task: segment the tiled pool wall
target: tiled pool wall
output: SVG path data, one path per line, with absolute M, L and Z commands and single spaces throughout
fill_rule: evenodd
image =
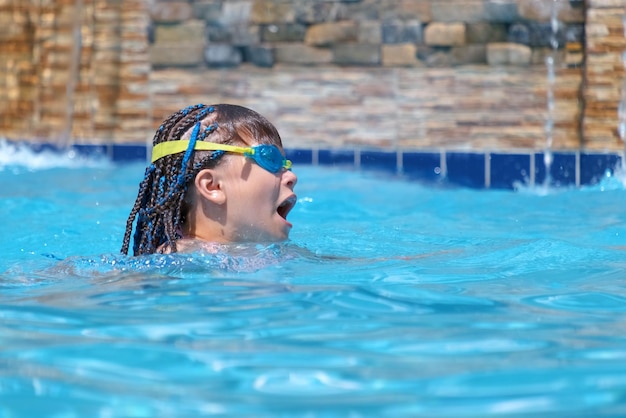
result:
M 613 153 L 551 152 L 552 162 L 546 167 L 544 152 L 488 152 L 444 150 L 423 151 L 407 150 L 388 151 L 359 149 L 353 150 L 307 149 L 303 150 L 287 150 L 287 156 L 296 164 L 326 165 L 388 173 L 410 180 L 428 183 L 443 183 L 472 188 L 514 189 L 521 185 L 531 186 L 545 184 L 547 178 L 551 187 L 576 187 L 595 184 L 608 172 L 612 174 L 621 164 L 624 155 Z
M 552 161 L 546 170 L 546 153 L 537 151 L 493 151 L 423 150 L 399 150 L 345 149 L 286 149 L 287 158 L 291 159 L 295 165 L 329 166 L 350 170 L 360 170 L 379 173 L 422 183 L 441 184 L 480 189 L 515 189 L 521 185 L 531 186 L 545 184 L 547 177 L 550 187 L 578 187 L 598 183 L 607 172 L 613 174 L 621 165 L 624 158 L 623 153 L 598 153 L 579 151 L 558 151 L 550 152 Z M 147 162 L 149 151 L 147 145 L 72 145 L 70 149 L 81 155 L 103 155 L 118 163 Z M 60 151 L 58 147 L 52 144 L 28 144 L 34 152 L 40 152 L 45 150 Z

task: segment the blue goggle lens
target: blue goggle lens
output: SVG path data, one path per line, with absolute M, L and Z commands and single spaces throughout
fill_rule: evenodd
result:
M 254 146 L 251 153 L 246 153 L 246 155 L 254 160 L 261 167 L 274 174 L 280 172 L 283 168 L 289 170 L 291 167 L 291 162 L 284 157 L 278 147 L 274 145 L 263 144 L 263 145 Z

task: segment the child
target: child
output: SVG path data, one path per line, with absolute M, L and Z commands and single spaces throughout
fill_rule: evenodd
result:
M 271 242 L 287 239 L 292 225 L 285 219 L 297 201 L 293 190 L 298 178 L 290 171 L 291 161 L 284 158 L 281 139 L 277 130 L 266 118 L 251 110 L 240 106 L 225 104 L 207 106 L 199 104 L 184 109 L 168 117 L 154 135 L 151 163 L 147 168 L 137 198 L 128 218 L 121 252 L 127 255 L 134 221 L 136 217 L 133 249 L 134 255 L 158 253 L 171 253 L 192 248 L 198 243 Z

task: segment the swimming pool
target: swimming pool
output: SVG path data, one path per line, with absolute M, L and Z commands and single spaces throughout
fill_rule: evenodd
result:
M 268 246 L 244 245 L 230 247 L 228 253 L 133 257 L 118 256 L 127 215 L 143 173 L 143 165 L 46 156 L 33 166 L 5 162 L 0 173 L 0 215 L 3 221 L 0 268 L 0 416 L 110 417 L 191 416 L 513 416 L 623 416 L 626 412 L 626 256 L 626 189 L 619 173 L 593 186 L 552 190 L 521 188 L 518 192 L 425 186 L 383 174 L 349 171 L 328 167 L 297 166 L 299 203 L 289 216 L 295 226 L 289 243 Z

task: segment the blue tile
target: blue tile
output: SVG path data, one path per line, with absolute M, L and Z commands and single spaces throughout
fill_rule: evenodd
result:
M 441 180 L 441 153 L 404 152 L 402 157 L 403 159 L 403 174 L 408 178 L 412 180 L 433 181 Z
M 551 173 L 554 183 L 557 187 L 562 186 L 570 186 L 576 184 L 576 155 L 572 154 L 559 153 L 555 153 L 553 162 L 551 168 Z
M 544 159 L 544 153 L 534 153 L 535 167 L 535 185 L 539 185 L 545 183 L 546 173 Z
M 448 181 L 451 183 L 474 188 L 485 188 L 485 154 L 469 153 L 453 152 L 446 154 L 447 176 Z
M 553 153 L 552 155 L 553 159 L 550 168 L 550 182 L 549 186 L 558 187 L 576 185 L 576 158 L 575 154 L 569 153 Z M 546 183 L 546 170 L 544 158 L 545 158 L 543 153 L 537 153 L 535 156 L 535 184 L 537 185 Z
M 318 150 L 318 163 L 322 165 L 348 165 L 353 167 L 355 162 L 355 154 L 353 150 Z
M 123 162 L 146 161 L 147 159 L 147 153 L 148 151 L 146 145 L 119 145 L 115 144 L 117 145 L 112 145 L 112 150 L 111 157 L 114 162 Z
M 527 184 L 529 179 L 531 158 L 529 154 L 490 154 L 490 184 L 492 188 L 509 189 L 514 189 L 516 184 Z
M 398 161 L 397 152 L 375 151 L 362 151 L 360 155 L 360 164 L 362 168 L 383 171 L 394 174 L 398 172 Z
M 287 158 L 291 160 L 295 164 L 312 164 L 313 159 L 313 155 L 312 150 L 308 149 L 286 149 L 285 152 Z
M 581 154 L 580 159 L 580 166 L 581 185 L 592 185 L 597 183 L 600 181 L 607 171 L 613 174 L 615 170 L 621 163 L 621 157 L 614 154 Z

